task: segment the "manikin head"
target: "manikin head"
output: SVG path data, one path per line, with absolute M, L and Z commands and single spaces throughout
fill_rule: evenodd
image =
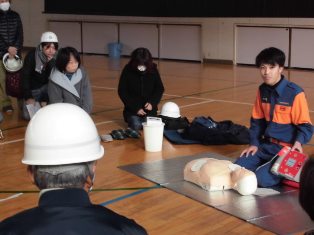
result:
M 224 160 L 220 160 L 212 158 L 200 158 L 202 159 L 197 159 L 190 162 L 185 166 L 184 173 L 184 179 L 188 181 L 192 182 L 200 186 L 204 189 L 208 191 L 214 191 L 231 189 L 235 190 L 242 195 L 249 195 L 254 193 L 257 188 L 257 180 L 254 172 L 248 170 L 238 165 L 234 164 L 230 161 Z

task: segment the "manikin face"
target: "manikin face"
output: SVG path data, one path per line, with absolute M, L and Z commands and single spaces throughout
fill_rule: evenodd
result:
M 48 44 L 43 47 L 42 50 L 45 55 L 48 59 L 49 60 L 53 58 L 56 53 L 56 49 L 53 43 L 49 44 Z
M 283 67 L 280 67 L 277 63 L 276 65 L 266 64 L 261 64 L 260 69 L 261 76 L 265 84 L 272 86 L 279 82 L 281 77 L 281 74 L 283 70 Z
M 71 73 L 77 72 L 76 71 L 78 68 L 78 62 L 72 54 L 70 55 L 70 59 L 66 67 L 66 72 Z

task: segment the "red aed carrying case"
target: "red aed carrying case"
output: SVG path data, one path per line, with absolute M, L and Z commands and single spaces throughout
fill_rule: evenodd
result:
M 276 156 L 278 156 L 277 160 L 276 160 L 271 169 L 272 173 L 276 175 L 279 175 L 289 180 L 296 181 L 294 182 L 299 182 L 302 168 L 305 162 L 308 158 L 308 156 L 304 154 L 297 151 L 291 151 L 291 148 L 286 146 L 281 149 Z

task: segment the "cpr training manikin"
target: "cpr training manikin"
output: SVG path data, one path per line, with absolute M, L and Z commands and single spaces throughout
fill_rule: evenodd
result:
M 184 180 L 194 183 L 198 185 L 205 190 L 210 191 L 215 191 L 232 189 L 235 190 L 242 195 L 251 195 L 256 191 L 257 187 L 257 179 L 255 173 L 246 169 L 227 160 L 220 160 L 212 158 L 202 158 L 193 160 L 186 164 L 184 171 Z

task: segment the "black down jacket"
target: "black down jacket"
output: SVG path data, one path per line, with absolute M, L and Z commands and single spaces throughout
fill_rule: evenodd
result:
M 12 46 L 17 48 L 18 50 L 18 54 L 21 55 L 21 51 L 23 44 L 23 28 L 20 16 L 17 12 L 10 10 L 9 10 L 5 12 L 0 10 L 0 57 L 1 59 L 6 52 L 7 54 L 8 47 Z

